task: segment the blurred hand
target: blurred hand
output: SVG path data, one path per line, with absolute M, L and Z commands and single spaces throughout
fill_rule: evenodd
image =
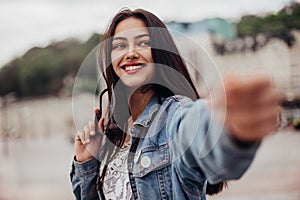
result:
M 225 115 L 225 125 L 229 130 L 230 133 L 236 138 L 242 141 L 249 142 L 259 140 L 277 129 L 279 122 L 279 115 L 281 110 L 280 103 L 282 96 L 278 90 L 273 87 L 270 77 L 261 75 L 249 78 L 243 78 L 236 75 L 229 75 L 224 78 L 225 98 L 226 101 L 219 99 L 215 102 L 219 104 L 225 103 L 226 114 Z
M 94 121 L 90 121 L 82 130 L 78 132 L 75 138 L 75 152 L 76 160 L 79 162 L 83 162 L 97 156 L 102 142 L 103 136 L 97 135 L 96 134 L 95 129 L 95 125 Z M 98 130 L 99 132 L 103 132 L 104 128 L 103 121 L 104 123 L 104 118 L 100 118 L 99 122 L 98 123 Z M 95 112 L 95 113 L 99 111 L 98 107 L 97 109 L 96 107 Z

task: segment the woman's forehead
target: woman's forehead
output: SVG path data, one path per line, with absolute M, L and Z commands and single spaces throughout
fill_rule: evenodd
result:
M 140 19 L 132 17 L 131 17 L 122 21 L 117 25 L 115 30 L 114 35 L 134 35 L 135 33 L 139 34 L 143 32 L 144 33 L 149 33 L 149 32 L 143 21 Z

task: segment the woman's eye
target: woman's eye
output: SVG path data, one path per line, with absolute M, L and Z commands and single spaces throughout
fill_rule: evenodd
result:
M 114 44 L 112 45 L 112 49 L 122 49 L 126 47 L 126 45 L 122 43 L 117 43 L 119 44 Z
M 139 46 L 146 47 L 150 47 L 151 43 L 150 45 L 150 41 L 141 41 L 140 43 L 139 41 Z

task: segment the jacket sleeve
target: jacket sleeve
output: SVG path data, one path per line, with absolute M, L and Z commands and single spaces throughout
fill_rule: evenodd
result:
M 180 176 L 192 181 L 196 181 L 199 180 L 199 176 L 208 180 L 212 184 L 223 181 L 240 178 L 245 172 L 250 165 L 261 142 L 256 142 L 244 144 L 232 138 L 224 126 L 219 122 L 211 118 L 210 110 L 206 108 L 204 100 L 198 100 L 195 102 L 188 103 L 184 105 L 177 106 L 173 113 L 167 122 L 169 128 L 168 132 L 172 134 L 171 144 L 172 154 L 172 158 Z
M 71 178 L 73 192 L 76 199 L 77 200 L 97 200 L 99 199 L 96 188 L 96 182 L 99 169 L 99 164 L 100 162 L 96 159 L 94 158 L 85 162 L 81 163 L 77 162 L 74 157 L 73 161 L 72 162 L 72 167 L 70 175 L 70 180 Z

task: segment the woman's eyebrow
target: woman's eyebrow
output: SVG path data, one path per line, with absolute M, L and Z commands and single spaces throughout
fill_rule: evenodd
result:
M 151 36 L 147 33 L 143 34 L 140 35 L 134 37 L 136 38 L 136 39 L 144 37 L 149 37 Z
M 136 39 L 138 39 L 144 37 L 149 37 L 151 36 L 147 33 L 143 34 L 141 34 L 134 37 Z M 128 40 L 124 37 L 115 37 L 114 36 L 113 41 L 116 40 Z
M 122 37 L 115 37 L 114 36 L 113 41 L 116 40 L 126 40 L 126 38 Z

